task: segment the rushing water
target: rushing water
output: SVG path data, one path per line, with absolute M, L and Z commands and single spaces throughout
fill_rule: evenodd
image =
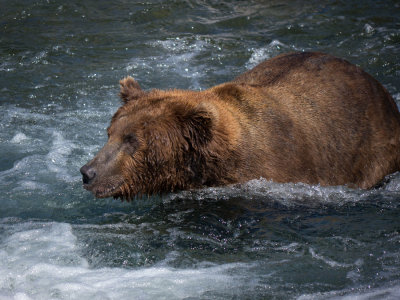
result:
M 203 89 L 230 79 L 265 59 L 289 51 L 317 50 L 332 53 L 359 65 L 383 83 L 400 104 L 400 5 L 398 1 L 210 1 L 127 1 L 123 0 L 107 1 L 0 1 L 0 299 L 354 299 L 400 299 L 400 174 L 392 174 L 384 187 L 372 191 L 354 190 L 343 187 L 324 187 L 299 184 L 278 184 L 259 179 L 245 184 L 139 199 L 131 203 L 107 199 L 97 200 L 82 188 L 79 167 L 92 157 L 106 141 L 106 128 L 112 115 L 120 104 L 118 97 L 118 79 L 132 74 L 144 88 L 178 88 Z

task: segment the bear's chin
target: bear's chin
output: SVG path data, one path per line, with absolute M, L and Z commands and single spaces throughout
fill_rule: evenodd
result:
M 124 183 L 120 182 L 116 184 L 107 184 L 103 183 L 91 184 L 84 184 L 83 187 L 87 190 L 93 193 L 93 195 L 97 198 L 106 198 L 111 197 L 118 198 L 122 196 L 121 193 L 121 187 L 122 187 Z

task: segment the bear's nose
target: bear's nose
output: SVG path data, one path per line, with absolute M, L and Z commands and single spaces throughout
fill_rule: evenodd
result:
M 86 165 L 84 165 L 80 170 L 80 171 L 82 175 L 82 179 L 84 184 L 88 184 L 95 178 L 96 174 L 95 169 Z

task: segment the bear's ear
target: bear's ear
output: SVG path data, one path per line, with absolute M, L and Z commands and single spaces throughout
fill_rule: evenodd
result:
M 119 96 L 120 96 L 124 103 L 126 103 L 130 101 L 135 100 L 142 96 L 145 92 L 141 89 L 137 81 L 135 81 L 132 77 L 128 76 L 121 80 L 120 81 L 120 92 Z
M 189 146 L 195 149 L 206 144 L 212 139 L 212 135 L 213 117 L 211 112 L 201 105 L 194 107 L 188 107 L 183 105 L 175 107 L 175 113 L 181 128 L 183 137 L 187 142 Z

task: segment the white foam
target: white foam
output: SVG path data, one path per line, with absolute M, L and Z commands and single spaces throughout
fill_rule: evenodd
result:
M 5 170 L 0 172 L 0 182 L 6 182 L 9 184 L 15 184 L 16 178 L 23 178 L 21 182 L 34 181 L 35 175 L 30 174 L 32 170 L 37 168 L 37 166 L 41 164 L 42 160 L 41 156 L 37 155 L 32 155 L 23 158 L 20 160 L 14 163 L 14 165 L 11 169 Z
M 97 136 L 106 137 L 105 127 L 113 113 L 105 109 L 91 110 L 84 109 L 68 110 L 62 109 L 56 105 L 48 105 L 44 106 L 43 111 L 35 109 L 17 107 L 13 105 L 4 106 L 4 108 L 0 113 L 0 140 L 10 144 L 19 152 L 15 157 L 20 159 L 13 162 L 13 167 L 0 171 L 0 183 L 7 187 L 7 192 L 12 192 L 16 195 L 27 195 L 35 193 L 42 196 L 51 193 L 61 185 L 81 182 L 81 177 L 79 173 L 79 167 L 94 155 L 100 147 Z M 82 128 L 86 127 L 84 131 L 76 132 L 76 128 Z M 78 139 L 84 140 L 77 146 Z
M 363 261 L 358 259 L 352 264 L 338 262 L 334 260 L 323 256 L 324 255 L 318 254 L 311 246 L 309 249 L 309 252 L 313 258 L 319 260 L 323 262 L 331 267 L 336 268 L 348 268 L 354 266 L 361 266 L 363 263 Z
M 247 183 L 239 184 L 223 187 L 215 187 L 192 191 L 187 191 L 176 194 L 170 194 L 163 198 L 164 201 L 172 201 L 177 198 L 194 197 L 199 200 L 205 199 L 210 200 L 229 199 L 233 197 L 240 197 L 252 202 L 255 198 L 258 202 L 267 201 L 268 203 L 275 201 L 288 207 L 301 206 L 314 207 L 329 204 L 333 204 L 338 207 L 350 202 L 357 202 L 365 199 L 372 194 L 377 192 L 373 190 L 361 190 L 348 188 L 344 186 L 330 186 L 310 185 L 302 183 L 278 183 L 262 178 L 248 181 Z
M 246 64 L 246 68 L 249 69 L 253 68 L 255 66 L 263 61 L 271 58 L 281 53 L 285 52 L 294 51 L 292 50 L 300 51 L 300 49 L 299 49 L 294 46 L 290 46 L 283 43 L 278 40 L 272 40 L 266 47 L 258 48 L 252 48 L 248 51 L 252 52 L 251 56 Z
M 22 180 L 18 182 L 18 187 L 14 188 L 13 191 L 20 191 L 35 190 L 43 192 L 47 192 L 49 190 L 49 186 L 46 184 L 41 183 L 30 180 Z
M 28 137 L 23 133 L 19 132 L 11 139 L 11 143 L 20 143 L 28 139 Z
M 48 64 L 49 62 L 44 58 L 48 57 L 48 51 L 46 50 L 44 50 L 38 53 L 38 54 L 34 56 L 31 62 L 33 63 L 31 64 L 40 64 L 38 63 L 44 64 Z
M 237 274 L 244 274 L 249 265 L 238 263 L 219 265 L 214 265 L 192 269 L 180 269 L 172 268 L 162 264 L 147 268 L 130 269 L 116 268 L 106 268 L 92 269 L 81 255 L 77 240 L 73 233 L 72 225 L 61 223 L 21 223 L 12 228 L 9 236 L 2 241 L 0 251 L 0 299 L 52 299 L 56 298 L 71 299 L 181 299 L 189 297 L 199 297 L 211 290 L 231 295 L 241 281 L 241 275 L 231 275 L 232 271 Z
M 98 297 L 108 299 L 183 299 L 189 297 L 198 297 L 210 290 L 228 291 L 235 287 L 235 281 L 233 277 L 224 273 L 236 265 L 187 270 L 180 270 L 169 268 L 151 268 L 135 270 L 129 270 L 118 268 L 112 268 L 92 269 L 80 267 L 70 267 L 42 264 L 37 264 L 22 274 L 16 275 L 13 289 L 16 295 L 20 294 L 32 296 L 36 299 L 49 299 L 57 295 L 62 298 L 75 299 L 92 299 Z
M 206 66 L 200 63 L 196 57 L 203 53 L 215 48 L 219 51 L 222 50 L 217 46 L 213 45 L 206 40 L 196 37 L 195 39 L 179 38 L 172 38 L 165 40 L 160 40 L 149 43 L 150 47 L 158 48 L 162 50 L 158 56 L 150 56 L 145 59 L 135 58 L 126 66 L 126 70 L 130 72 L 134 71 L 137 69 L 142 71 L 147 69 L 150 73 L 154 72 L 154 67 L 156 67 L 159 73 L 168 73 L 170 72 L 174 74 L 190 80 L 190 86 L 184 88 L 197 89 L 201 89 L 202 87 L 199 80 L 204 76 Z
M 369 35 L 373 34 L 375 30 L 371 25 L 367 23 L 368 24 L 365 24 L 363 29 L 365 33 Z
M 190 78 L 192 82 L 192 88 L 200 89 L 199 78 L 204 75 L 201 71 L 198 66 L 194 66 L 192 62 L 194 58 L 202 52 L 206 48 L 206 44 L 204 41 L 196 39 L 194 43 L 190 43 L 182 39 L 178 38 L 172 40 L 158 41 L 157 43 L 167 50 L 173 53 L 173 55 L 169 55 L 164 61 L 164 65 L 174 68 L 174 71 L 183 77 Z
M 47 155 L 45 160 L 48 168 L 50 171 L 56 173 L 57 178 L 61 179 L 68 182 L 73 182 L 77 180 L 75 175 L 75 178 L 69 174 L 67 170 L 68 157 L 69 157 L 72 151 L 76 146 L 74 143 L 65 139 L 60 132 L 56 131 L 53 134 L 53 138 L 52 145 L 50 151 Z
M 384 190 L 390 192 L 400 192 L 400 172 L 395 172 L 397 173 L 392 174 L 386 177 L 389 179 L 389 182 L 385 185 Z

